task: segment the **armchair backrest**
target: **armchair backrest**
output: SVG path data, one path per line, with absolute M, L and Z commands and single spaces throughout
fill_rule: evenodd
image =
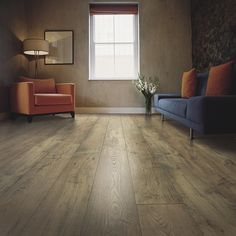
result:
M 26 77 L 19 77 L 18 80 L 18 82 L 33 82 L 34 86 L 34 93 L 56 93 L 55 79 L 34 79 Z

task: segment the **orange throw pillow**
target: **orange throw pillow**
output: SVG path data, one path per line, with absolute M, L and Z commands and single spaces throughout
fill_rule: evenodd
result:
M 196 92 L 197 80 L 197 74 L 195 69 L 193 69 L 191 70 L 183 73 L 182 81 L 182 85 L 181 96 L 184 98 L 189 98 L 195 96 Z
M 206 92 L 206 96 L 216 96 L 229 95 L 231 91 L 232 83 L 232 69 L 233 61 L 228 62 L 228 63 L 213 67 L 211 67 L 209 74 Z
M 21 76 L 23 77 L 19 77 L 19 81 L 22 82 L 33 82 L 34 84 L 35 89 L 35 93 L 56 93 L 55 80 L 53 79 L 34 79 L 25 77 Z

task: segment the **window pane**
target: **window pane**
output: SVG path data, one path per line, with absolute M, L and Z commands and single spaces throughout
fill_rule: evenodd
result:
M 94 41 L 98 43 L 99 42 L 114 42 L 114 34 L 113 19 L 114 19 L 113 15 L 95 15 L 94 18 L 94 27 L 95 25 L 94 32 Z
M 101 78 L 108 77 L 114 77 L 114 45 L 95 45 L 95 77 L 103 77 Z
M 135 76 L 134 67 L 134 51 L 133 44 L 128 45 L 120 44 L 116 44 L 115 47 L 115 76 L 118 77 L 131 77 Z
M 97 79 L 132 79 L 136 77 L 138 72 L 137 70 L 138 60 L 138 51 L 135 50 L 138 49 L 136 43 L 137 43 L 135 38 L 137 34 L 136 24 L 137 16 L 135 15 L 93 15 L 91 18 L 92 27 L 90 33 L 91 31 L 91 53 L 90 66 L 92 78 Z
M 114 20 L 115 26 L 115 41 L 118 42 L 134 42 L 134 15 L 116 15 L 114 16 L 115 22 Z

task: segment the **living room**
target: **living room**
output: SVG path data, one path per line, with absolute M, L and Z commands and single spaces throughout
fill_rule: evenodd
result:
M 1 0 L 0 5 L 0 190 L 0 235 L 148 235 L 236 235 L 236 159 L 236 75 L 236 66 L 234 62 L 236 57 L 236 0 L 172 0 L 124 0 L 120 1 L 58 0 Z

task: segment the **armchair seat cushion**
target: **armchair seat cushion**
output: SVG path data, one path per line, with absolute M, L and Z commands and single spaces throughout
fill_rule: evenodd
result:
M 160 99 L 158 103 L 158 107 L 166 111 L 181 117 L 185 118 L 186 114 L 187 107 L 187 103 L 188 99 L 180 98 L 174 98 L 170 99 Z
M 69 94 L 35 94 L 34 97 L 34 101 L 36 106 L 43 106 L 60 105 L 71 105 L 72 103 L 72 96 Z

